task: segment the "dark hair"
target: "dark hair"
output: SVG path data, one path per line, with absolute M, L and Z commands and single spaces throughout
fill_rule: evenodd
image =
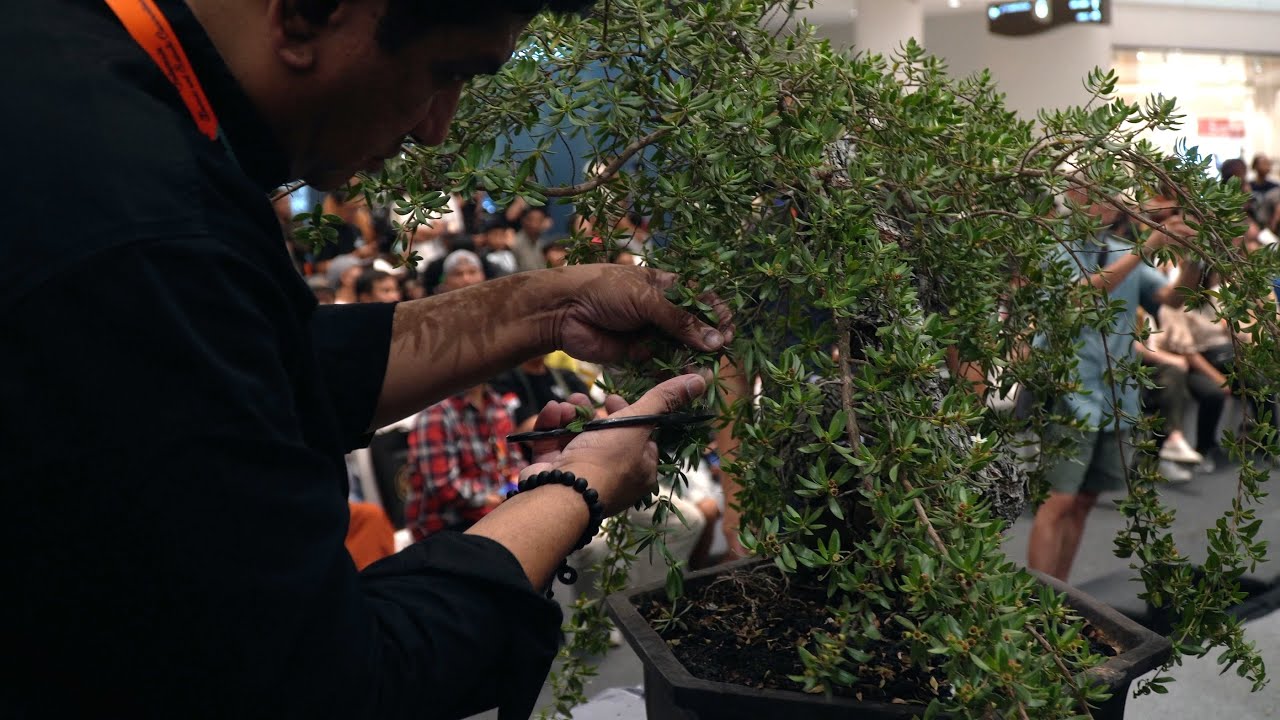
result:
M 530 206 L 524 209 L 517 220 L 517 224 L 521 223 L 528 217 L 536 213 L 549 217 L 549 213 L 546 207 L 541 206 L 535 207 Z
M 545 254 L 548 249 L 555 248 L 567 249 L 568 241 L 568 237 L 561 233 L 546 236 L 539 242 L 539 249 Z
M 443 243 L 446 248 L 446 254 L 450 253 L 456 250 L 461 250 L 476 251 L 476 246 L 474 240 L 469 234 L 463 233 L 450 233 L 443 236 Z
M 384 279 L 391 277 L 388 273 L 379 270 L 371 269 L 366 269 L 357 279 L 355 286 L 355 291 L 357 298 L 372 293 L 375 284 Z
M 471 26 L 482 25 L 490 20 L 496 12 L 532 17 L 543 10 L 564 14 L 582 11 L 594 4 L 596 0 L 483 0 L 479 3 L 433 2 L 426 0 L 387 0 L 387 10 L 378 26 L 377 39 L 382 49 L 390 53 L 396 52 L 431 28 L 445 26 Z M 313 25 L 324 25 L 342 0 L 295 0 L 294 10 Z
M 477 234 L 483 234 L 495 230 L 506 229 L 510 229 L 512 226 L 502 214 L 494 214 L 489 216 L 479 225 Z
M 1247 167 L 1244 161 L 1239 158 L 1233 158 L 1225 161 L 1220 165 L 1221 181 L 1224 186 L 1234 177 L 1238 177 L 1243 185 L 1247 179 Z

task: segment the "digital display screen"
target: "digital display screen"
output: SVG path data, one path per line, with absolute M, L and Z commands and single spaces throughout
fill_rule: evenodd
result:
M 987 12 L 989 31 L 994 34 L 1017 36 L 1036 34 L 1064 25 L 1110 24 L 1109 0 L 1009 0 L 1011 1 L 989 3 Z

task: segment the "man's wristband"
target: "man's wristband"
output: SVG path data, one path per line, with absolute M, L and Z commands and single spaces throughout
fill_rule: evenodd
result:
M 570 553 L 583 548 L 592 540 L 599 531 L 604 518 L 604 509 L 595 490 L 590 488 L 586 479 L 577 477 L 571 472 L 559 470 L 550 470 L 541 472 L 522 479 L 514 490 L 508 492 L 507 499 L 521 492 L 527 492 L 543 485 L 563 485 L 580 493 L 587 505 L 589 516 L 588 525 Z M 556 576 L 563 584 L 572 584 L 577 581 L 578 572 L 568 565 L 566 559 L 557 570 Z M 552 597 L 552 591 L 548 585 L 547 596 Z

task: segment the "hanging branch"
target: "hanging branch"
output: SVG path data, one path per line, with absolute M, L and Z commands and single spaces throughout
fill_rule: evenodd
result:
M 592 179 L 575 185 L 545 188 L 540 192 L 546 197 L 571 197 L 591 191 L 613 178 L 622 167 L 639 151 L 667 135 L 674 129 L 669 127 L 656 130 L 634 141 L 629 145 L 612 161 L 607 165 Z

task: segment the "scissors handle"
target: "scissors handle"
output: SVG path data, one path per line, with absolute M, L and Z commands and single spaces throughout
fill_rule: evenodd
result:
M 639 426 L 652 426 L 656 428 L 664 428 L 708 422 L 717 416 L 710 414 L 693 414 L 681 412 L 673 413 L 616 417 L 592 420 L 583 425 L 580 432 Z M 556 429 L 519 433 L 507 436 L 509 442 L 524 442 L 575 435 L 579 432 L 566 428 L 556 428 Z

